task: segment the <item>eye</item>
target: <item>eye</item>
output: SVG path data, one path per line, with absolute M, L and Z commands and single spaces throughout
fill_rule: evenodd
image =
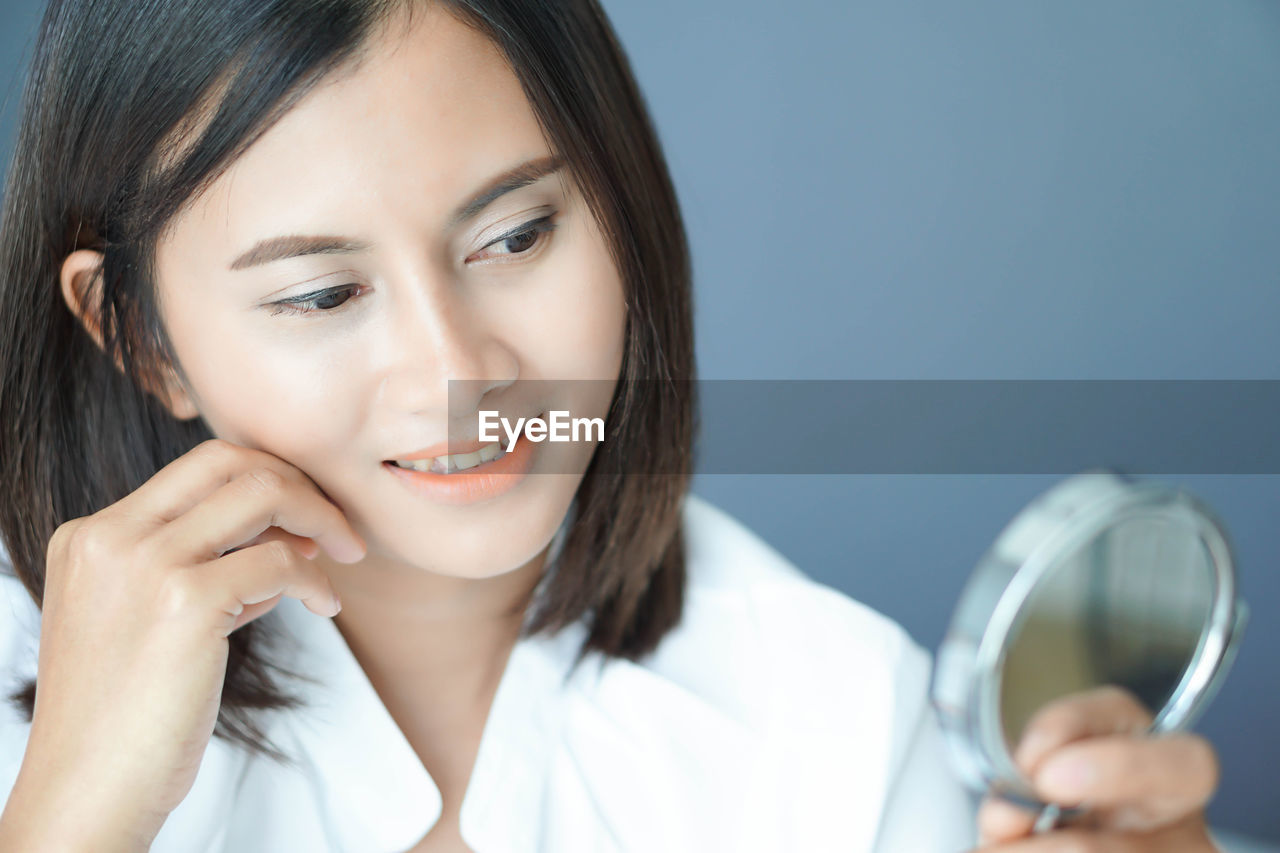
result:
M 333 312 L 339 309 L 351 299 L 350 294 L 340 299 L 335 304 L 333 299 L 361 288 L 358 284 L 350 284 L 339 287 L 302 295 L 297 297 L 272 303 L 272 316 L 282 313 L 304 314 Z M 316 306 L 314 307 L 298 307 L 300 306 Z
M 515 230 L 489 243 L 477 253 L 470 256 L 467 260 L 471 260 L 481 256 L 485 250 L 495 246 L 504 248 L 506 256 L 515 256 L 528 255 L 547 241 L 547 236 L 559 226 L 553 221 L 555 213 L 553 213 L 521 225 Z M 511 261 L 499 261 L 499 263 L 508 263 Z
M 506 256 L 527 256 L 547 242 L 547 236 L 559 226 L 553 221 L 557 213 L 553 213 L 526 223 L 491 242 L 467 259 L 470 260 L 481 256 L 488 248 L 498 246 L 504 248 Z M 283 313 L 304 315 L 335 312 L 352 299 L 355 291 L 361 290 L 361 285 L 350 284 L 271 303 L 271 317 Z M 511 263 L 511 261 L 499 261 L 496 263 Z

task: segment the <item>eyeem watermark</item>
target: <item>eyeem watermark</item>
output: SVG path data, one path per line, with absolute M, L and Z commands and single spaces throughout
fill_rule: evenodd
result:
M 513 447 L 522 432 L 531 441 L 537 443 L 545 440 L 560 442 L 591 440 L 591 430 L 595 428 L 597 437 L 593 440 L 602 442 L 604 438 L 604 418 L 570 418 L 568 410 L 551 410 L 549 421 L 538 417 L 517 419 L 514 428 L 507 418 L 500 417 L 498 411 L 482 410 L 479 414 L 479 440 L 484 441 L 502 441 L 501 436 L 491 431 L 500 426 L 509 440 L 503 450 L 508 453 Z M 580 430 L 585 434 L 585 438 L 579 438 Z

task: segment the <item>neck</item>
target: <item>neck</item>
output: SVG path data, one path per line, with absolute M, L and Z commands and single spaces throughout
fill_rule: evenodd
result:
M 386 562 L 372 556 L 357 564 L 341 564 L 319 555 L 344 605 L 333 621 L 371 680 L 396 690 L 396 685 L 413 685 L 414 690 L 430 689 L 439 699 L 462 706 L 486 700 L 495 688 L 517 639 L 534 589 L 541 578 L 549 548 L 545 548 L 520 568 L 493 577 L 480 579 L 462 578 Z

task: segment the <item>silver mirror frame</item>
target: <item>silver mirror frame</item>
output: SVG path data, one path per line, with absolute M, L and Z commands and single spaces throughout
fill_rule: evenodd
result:
M 1154 709 L 1150 732 L 1173 731 L 1191 726 L 1218 690 L 1233 661 L 1248 618 L 1248 607 L 1237 595 L 1234 553 L 1222 522 L 1208 506 L 1183 489 L 1154 482 L 1139 481 L 1112 469 L 1094 468 L 1069 477 L 1034 499 L 1009 522 L 980 560 L 963 591 L 947 633 L 939 649 L 933 673 L 931 695 L 955 769 L 972 791 L 990 791 L 1032 810 L 1045 809 L 1036 825 L 1037 832 L 1086 808 L 1070 809 L 1041 801 L 1016 766 L 1006 744 L 1000 712 L 1001 681 L 1007 642 L 1032 591 L 1045 575 L 1112 524 L 1139 516 L 1153 516 L 1192 528 L 1207 550 L 1215 577 L 1209 616 L 1192 659 L 1163 709 Z

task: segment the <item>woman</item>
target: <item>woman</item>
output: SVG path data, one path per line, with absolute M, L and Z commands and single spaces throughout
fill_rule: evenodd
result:
M 808 579 L 733 520 L 687 494 L 695 411 L 688 254 L 675 195 L 643 103 L 603 14 L 592 0 L 556 2 L 78 2 L 52 2 L 40 33 L 5 200 L 0 301 L 0 423 L 5 424 L 0 529 L 13 565 L 5 670 L 29 676 L 0 732 L 8 771 L 0 848 L 186 851 L 958 850 L 972 844 L 973 814 L 947 767 L 926 699 L 929 657 L 891 621 Z M 1095 849 L 1211 849 L 1201 811 L 1217 781 L 1212 750 L 1199 738 L 1105 738 L 1133 721 L 1136 710 L 1112 702 L 1047 724 L 1032 762 L 1088 752 L 1109 769 L 1140 767 L 1152 775 L 1103 776 L 1083 793 L 1119 806 L 1092 826 L 1026 841 L 1028 816 L 986 803 L 978 826 L 1013 850 L 1049 849 L 1077 834 Z M 563 411 L 607 425 L 603 437 L 564 445 L 480 440 L 476 416 L 485 411 L 528 420 Z

